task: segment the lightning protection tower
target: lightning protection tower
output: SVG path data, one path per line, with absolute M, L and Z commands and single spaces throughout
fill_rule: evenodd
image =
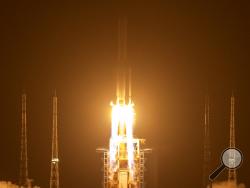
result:
M 24 187 L 26 188 L 28 185 L 28 165 L 27 148 L 27 125 L 26 108 L 26 94 L 24 93 L 21 98 L 22 102 L 21 120 L 21 144 L 20 157 L 20 161 L 19 178 L 19 185 L 20 187 Z
M 59 188 L 59 165 L 58 148 L 58 138 L 57 121 L 57 115 L 58 117 L 57 108 L 57 98 L 56 93 L 53 97 L 53 118 L 52 143 L 52 153 L 51 164 L 50 181 L 50 188 Z
M 230 107 L 230 139 L 229 146 L 230 148 L 234 148 L 236 147 L 235 140 L 235 98 L 233 94 L 231 97 L 230 104 L 231 102 Z M 228 181 L 230 181 L 234 183 L 235 183 L 237 182 L 237 178 L 236 169 L 229 169 L 228 174 Z M 235 156 L 231 156 L 230 158 L 234 157 Z
M 204 156 L 203 171 L 203 187 L 206 188 L 210 188 L 212 187 L 211 183 L 208 179 L 208 178 L 210 171 L 211 152 L 210 143 L 210 116 L 210 109 L 209 98 L 208 95 L 205 99 L 205 107 L 204 124 L 204 148 L 203 153 L 204 151 L 203 158 Z

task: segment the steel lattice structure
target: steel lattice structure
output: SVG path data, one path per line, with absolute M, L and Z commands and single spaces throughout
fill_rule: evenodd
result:
M 51 164 L 50 181 L 50 188 L 59 188 L 59 164 L 58 147 L 58 137 L 57 120 L 58 113 L 57 110 L 57 98 L 56 94 L 53 98 L 53 122 L 52 139 L 52 153 Z
M 19 180 L 19 186 L 22 187 L 27 187 L 28 185 L 28 164 L 27 147 L 27 123 L 26 100 L 26 94 L 22 94 L 22 104 L 21 121 L 21 144 L 20 159 L 20 163 Z
M 229 146 L 230 148 L 234 148 L 236 147 L 235 138 L 235 99 L 233 95 L 231 96 L 230 105 L 230 137 Z M 229 169 L 228 174 L 228 181 L 234 182 L 237 183 L 237 178 L 236 169 Z M 229 157 L 232 158 L 234 158 L 234 156 Z

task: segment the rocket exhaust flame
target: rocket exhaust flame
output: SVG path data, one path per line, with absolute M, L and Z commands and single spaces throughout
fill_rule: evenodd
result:
M 129 97 L 129 101 L 117 99 L 115 103 L 111 102 L 111 134 L 109 142 L 109 149 L 99 149 L 98 151 L 103 152 L 104 162 L 104 188 L 144 188 L 144 169 L 145 161 L 144 154 L 150 152 L 150 149 L 142 149 L 141 146 L 146 141 L 143 139 L 134 138 L 133 131 L 135 120 L 135 113 L 134 104 Z
M 111 166 L 110 167 L 111 171 L 115 171 L 117 166 L 116 165 L 116 160 L 118 155 L 120 154 L 124 155 L 125 154 L 119 153 L 119 148 L 120 143 L 127 143 L 127 145 L 125 149 L 128 157 L 128 165 L 130 170 L 130 174 L 133 174 L 134 159 L 133 132 L 134 114 L 135 116 L 134 108 L 134 104 L 130 101 L 127 105 L 126 103 L 123 104 L 118 101 L 117 100 L 116 104 L 111 103 L 112 109 L 111 117 L 112 121 L 111 135 L 110 142 L 110 162 Z M 124 149 L 125 148 L 120 148 L 120 149 Z M 133 178 L 132 176 L 129 178 Z

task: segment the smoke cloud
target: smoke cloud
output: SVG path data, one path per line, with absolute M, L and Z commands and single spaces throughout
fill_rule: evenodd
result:
M 18 188 L 18 185 L 12 184 L 11 182 L 7 181 L 0 181 L 0 188 Z
M 19 186 L 15 184 L 11 183 L 13 182 L 7 181 L 0 181 L 0 188 L 19 188 Z M 41 187 L 35 186 L 31 186 L 34 188 L 39 188 Z
M 224 182 L 219 182 L 213 183 L 213 184 L 212 188 L 246 188 L 246 186 L 245 185 L 241 183 L 242 184 L 235 184 L 234 182 L 222 181 Z

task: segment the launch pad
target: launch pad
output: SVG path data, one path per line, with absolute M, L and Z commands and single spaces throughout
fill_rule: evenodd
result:
M 144 186 L 145 158 L 145 154 L 152 151 L 149 149 L 142 149 L 146 139 L 133 138 L 134 111 L 134 105 L 131 100 L 127 103 L 122 100 L 118 100 L 115 104 L 111 103 L 112 109 L 111 117 L 112 121 L 111 136 L 109 142 L 109 149 L 98 149 L 99 152 L 103 152 L 103 184 L 104 188 L 143 188 Z

